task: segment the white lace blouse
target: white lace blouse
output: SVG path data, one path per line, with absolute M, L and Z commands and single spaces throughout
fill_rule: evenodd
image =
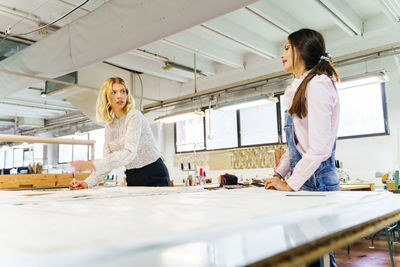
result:
M 94 186 L 101 182 L 111 170 L 124 166 L 128 169 L 136 168 L 140 168 L 156 161 L 161 155 L 157 146 L 149 124 L 147 120 L 140 111 L 133 109 L 132 110 L 118 119 L 114 119 L 113 122 L 107 124 L 105 128 L 105 137 L 103 159 L 93 161 L 96 170 L 90 174 L 90 176 L 84 181 L 88 184 L 89 188 Z

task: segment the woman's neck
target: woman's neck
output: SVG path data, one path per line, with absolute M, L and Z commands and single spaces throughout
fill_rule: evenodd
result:
M 306 66 L 302 66 L 298 68 L 293 72 L 294 76 L 298 79 L 307 71 L 305 67 Z
M 116 111 L 113 110 L 114 113 L 116 118 L 118 119 L 121 118 L 122 115 L 124 114 L 123 109 L 118 109 L 120 110 L 114 110 Z

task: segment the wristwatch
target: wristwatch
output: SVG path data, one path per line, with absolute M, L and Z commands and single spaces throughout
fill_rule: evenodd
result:
M 285 179 L 279 175 L 278 174 L 274 174 L 273 177 L 277 177 L 278 178 L 282 181 L 285 181 Z

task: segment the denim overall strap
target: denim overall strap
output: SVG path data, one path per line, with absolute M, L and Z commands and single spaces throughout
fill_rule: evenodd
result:
M 314 173 L 303 185 L 299 190 L 316 191 L 336 191 L 340 190 L 339 181 L 336 171 L 335 162 L 335 156 L 336 141 L 335 141 L 332 152 L 331 156 L 326 160 L 322 162 L 318 168 Z M 293 174 L 293 170 L 296 165 L 302 158 L 302 154 L 298 151 L 295 140 L 295 136 L 293 122 L 293 117 L 285 110 L 285 131 L 287 143 L 288 148 L 290 157 L 290 170 Z

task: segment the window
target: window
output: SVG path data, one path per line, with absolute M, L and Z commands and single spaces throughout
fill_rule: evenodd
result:
M 74 161 L 81 160 L 88 160 L 88 145 L 73 145 L 73 159 Z M 75 136 L 74 135 L 73 139 L 78 140 L 88 140 L 88 134 L 81 134 L 83 135 Z
M 5 152 L 4 150 L 0 150 L 0 169 L 3 169 L 5 164 Z
M 14 158 L 13 152 L 14 152 L 13 148 L 10 148 L 5 151 L 5 168 L 13 168 L 13 156 Z
M 13 167 L 22 167 L 23 165 L 23 148 L 18 148 L 14 149 L 14 156 L 13 163 Z
M 44 145 L 42 144 L 33 144 L 33 162 L 38 162 L 42 164 L 43 164 L 44 152 Z
M 218 149 L 236 147 L 238 146 L 237 121 L 236 110 L 228 110 L 224 111 L 220 110 L 211 110 L 207 109 L 205 113 L 206 135 L 206 146 L 207 150 L 214 149 Z
M 339 89 L 340 109 L 340 116 L 338 133 L 338 137 L 349 137 L 370 135 L 383 134 L 388 133 L 388 129 L 386 127 L 386 109 L 384 89 L 384 84 L 379 82 L 365 84 Z
M 73 153 L 72 145 L 66 144 L 59 144 L 58 158 L 58 162 L 60 163 L 64 163 L 71 162 L 73 159 L 72 155 Z M 72 139 L 72 136 L 65 136 L 61 138 L 68 139 Z
M 279 97 L 279 104 L 271 103 L 247 108 L 243 108 L 236 112 L 232 111 L 212 110 L 211 115 L 208 109 L 205 113 L 205 119 L 200 118 L 183 121 L 176 123 L 176 152 L 193 151 L 196 143 L 196 150 L 204 150 L 204 143 L 207 150 L 249 146 L 255 145 L 274 144 L 279 142 L 286 143 L 286 136 L 284 131 L 285 119 L 284 96 L 282 93 Z M 366 76 L 361 79 L 353 80 L 337 84 L 340 104 L 340 116 L 338 134 L 338 138 L 349 138 L 387 134 L 389 133 L 387 118 L 385 87 L 382 77 L 376 76 Z M 278 126 L 282 131 L 278 133 Z
M 104 136 L 104 133 L 105 129 L 103 128 L 101 129 L 94 130 L 89 132 L 89 140 L 94 140 L 96 141 L 95 146 L 95 159 L 102 159 L 103 157 Z M 89 151 L 90 159 L 91 157 L 91 148 Z
M 45 93 L 47 94 L 55 91 L 60 90 L 68 86 L 68 85 L 58 83 L 47 81 L 45 83 Z M 76 83 L 77 81 L 77 72 L 73 72 L 56 78 L 54 79 L 57 80 L 72 83 Z
M 285 108 L 283 104 L 284 102 L 284 95 L 280 95 L 279 99 L 280 107 L 281 124 L 282 134 L 282 143 L 286 143 L 286 136 L 284 128 L 285 124 Z
M 262 105 L 246 108 L 240 110 L 240 120 L 241 142 L 241 146 L 272 143 L 278 143 L 277 114 L 277 109 L 275 103 L 270 103 Z
M 28 46 L 27 44 L 12 40 L 4 39 L 0 42 L 2 42 L 1 46 L 2 48 L 0 51 L 0 61 L 1 61 L 7 58 L 20 51 L 21 51 Z
M 204 142 L 204 129 L 203 117 L 192 119 L 176 122 L 176 151 L 179 152 L 199 150 L 204 150 L 205 147 Z
M 24 151 L 23 160 L 23 165 L 24 167 L 28 167 L 29 164 L 33 162 L 33 151 L 31 150 L 26 150 Z
M 63 144 L 59 144 L 59 149 L 58 153 L 59 163 L 65 163 L 78 160 L 88 160 L 88 145 L 75 145 Z M 88 140 L 88 134 L 84 134 L 77 136 L 74 135 L 64 136 L 61 138 L 67 139 L 84 140 Z

